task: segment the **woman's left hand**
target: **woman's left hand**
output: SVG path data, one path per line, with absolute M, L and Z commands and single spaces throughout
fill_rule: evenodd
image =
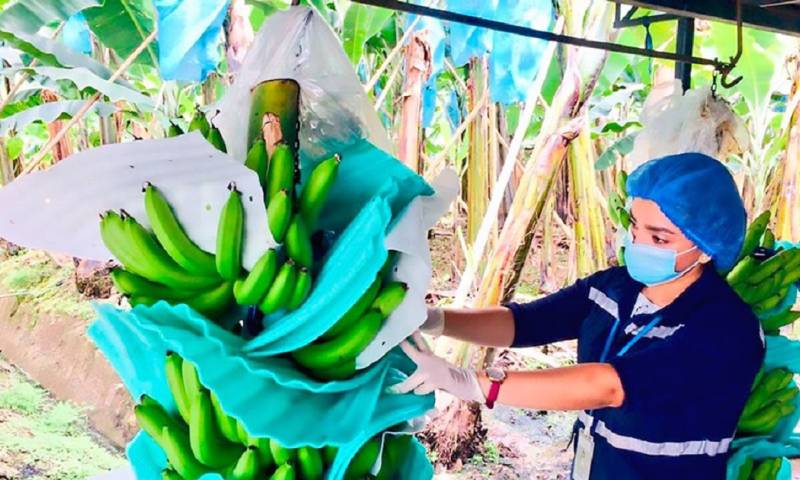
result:
M 390 388 L 395 393 L 407 393 L 411 391 L 418 395 L 425 395 L 437 390 L 443 390 L 460 399 L 467 401 L 485 402 L 485 396 L 479 384 L 476 372 L 471 369 L 459 368 L 428 351 L 424 351 L 405 340 L 401 345 L 402 350 L 417 364 L 417 370 L 404 381 Z

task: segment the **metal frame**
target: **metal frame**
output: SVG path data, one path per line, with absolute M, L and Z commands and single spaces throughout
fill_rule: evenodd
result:
M 478 17 L 396 0 L 351 0 L 354 2 L 419 15 L 505 32 L 532 38 L 595 49 L 661 59 L 689 65 L 705 65 L 713 67 L 720 75 L 720 85 L 728 89 L 741 81 L 742 77 L 732 80 L 728 80 L 728 76 L 736 65 L 742 53 L 742 39 L 741 0 L 735 0 L 738 12 L 738 37 L 737 54 L 727 62 L 714 58 L 695 57 L 688 48 L 694 42 L 686 41 L 682 42 L 683 47 L 688 53 L 675 53 L 604 42 L 544 31 L 489 19 Z M 683 27 L 688 33 L 688 24 Z

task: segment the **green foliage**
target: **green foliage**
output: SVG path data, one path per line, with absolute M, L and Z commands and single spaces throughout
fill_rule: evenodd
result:
M 116 52 L 122 58 L 127 58 L 145 39 L 154 30 L 156 14 L 152 1 L 144 0 L 106 0 L 101 7 L 90 8 L 83 12 L 92 31 L 103 44 Z M 158 65 L 157 43 L 152 42 L 138 58 L 136 62 L 151 65 Z
M 367 6 L 360 4 L 353 3 L 347 10 L 344 20 L 342 35 L 343 48 L 353 64 L 358 64 L 363 52 L 366 41 L 380 32 L 393 14 L 392 10 Z
M 95 0 L 44 0 L 26 1 L 22 0 L 11 5 L 0 14 L 0 30 L 7 32 L 35 34 L 41 27 L 56 23 L 65 21 L 75 13 L 87 8 L 100 5 L 103 1 Z
M 39 411 L 45 399 L 45 394 L 44 390 L 32 384 L 21 379 L 16 379 L 11 385 L 0 390 L 0 409 L 8 409 L 18 413 L 35 413 Z

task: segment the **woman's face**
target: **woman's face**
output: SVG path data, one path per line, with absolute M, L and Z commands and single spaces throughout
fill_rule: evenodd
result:
M 634 198 L 631 209 L 631 232 L 634 243 L 640 243 L 671 250 L 679 254 L 676 261 L 676 271 L 682 271 L 688 268 L 696 262 L 707 263 L 711 259 L 698 249 L 688 250 L 695 246 L 663 213 L 655 202 L 646 199 Z

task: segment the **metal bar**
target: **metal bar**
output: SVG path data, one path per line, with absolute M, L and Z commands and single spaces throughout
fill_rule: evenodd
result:
M 694 28 L 694 18 L 682 18 L 678 20 L 676 46 L 676 54 L 690 56 L 693 52 Z M 692 64 L 683 62 L 675 62 L 675 78 L 681 80 L 681 82 L 684 92 L 691 88 L 691 72 Z
M 697 1 L 679 0 L 617 0 L 624 4 L 637 6 L 674 14 L 709 20 L 736 23 L 736 0 Z M 756 4 L 748 2 L 742 4 L 742 20 L 745 25 L 764 30 L 798 36 L 800 32 L 800 12 L 792 6 L 765 8 Z
M 427 16 L 447 21 L 451 21 L 518 35 L 582 47 L 680 62 L 711 66 L 721 70 L 726 64 L 720 60 L 691 56 L 683 56 L 672 53 L 585 39 L 554 33 L 487 19 L 409 3 L 396 0 L 351 0 L 356 3 L 391 9 L 408 13 Z
M 685 17 L 671 14 L 658 14 L 656 15 L 648 15 L 646 16 L 628 19 L 624 19 L 614 23 L 614 28 L 621 28 L 637 26 L 647 25 L 659 22 L 677 20 Z

